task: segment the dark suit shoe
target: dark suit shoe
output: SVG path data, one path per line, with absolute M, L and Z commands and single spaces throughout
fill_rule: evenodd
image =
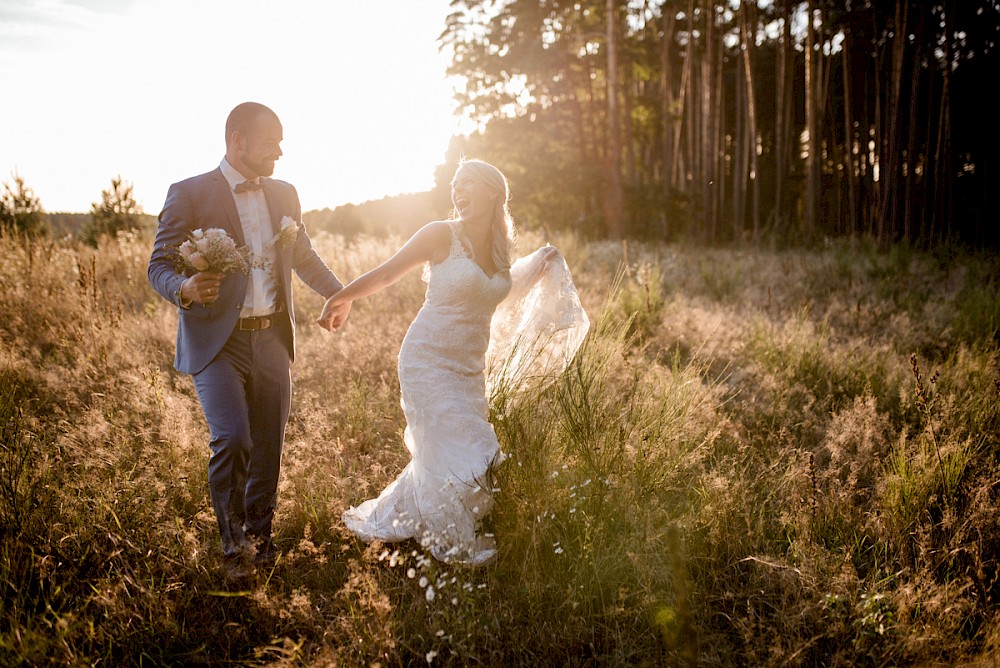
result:
M 224 557 L 224 572 L 227 582 L 234 584 L 246 584 L 253 580 L 256 574 L 256 570 L 254 564 L 241 555 L 234 557 Z
M 275 564 L 278 553 L 272 545 L 268 544 L 257 549 L 253 561 L 254 565 L 258 568 L 270 568 Z
M 253 536 L 249 536 L 254 552 L 253 561 L 254 565 L 260 568 L 269 568 L 275 563 L 278 552 L 275 548 L 271 537 Z

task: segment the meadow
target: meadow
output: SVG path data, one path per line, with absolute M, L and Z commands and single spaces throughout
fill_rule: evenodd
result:
M 70 240 L 0 238 L 0 588 L 0 665 L 500 666 L 997 666 L 1000 658 L 1000 258 L 947 247 L 930 252 L 845 239 L 814 250 L 742 249 L 603 242 L 524 233 L 523 253 L 548 240 L 563 250 L 592 321 L 592 330 L 569 370 L 544 390 L 494 395 L 491 416 L 508 461 L 498 471 L 492 528 L 500 545 L 497 562 L 482 569 L 450 568 L 427 558 L 415 543 L 364 545 L 345 531 L 339 513 L 380 490 L 406 464 L 395 365 L 398 346 L 424 295 L 419 273 L 354 307 L 349 324 L 335 336 L 313 324 L 322 299 L 297 284 L 298 349 L 277 519 L 279 560 L 247 591 L 228 588 L 221 577 L 218 537 L 206 487 L 207 431 L 190 378 L 172 370 L 176 314 L 146 283 L 149 238 L 124 234 L 93 249 Z M 346 239 L 323 233 L 314 238 L 318 249 L 342 278 L 352 278 L 390 254 L 399 239 Z

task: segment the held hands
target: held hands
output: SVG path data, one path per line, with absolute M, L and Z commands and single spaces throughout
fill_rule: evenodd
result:
M 218 298 L 220 288 L 223 275 L 209 272 L 199 272 L 189 277 L 183 282 L 179 291 L 181 300 L 185 304 L 197 303 L 207 307 L 213 304 Z
M 331 332 L 337 332 L 343 325 L 346 320 L 351 308 L 352 302 L 348 301 L 344 301 L 338 302 L 336 293 L 326 301 L 321 314 L 317 319 L 317 323 L 323 328 Z

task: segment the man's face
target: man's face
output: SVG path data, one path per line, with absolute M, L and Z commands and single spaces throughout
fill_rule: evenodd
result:
M 237 163 L 232 165 L 248 179 L 252 179 L 262 176 L 272 176 L 275 163 L 283 153 L 279 145 L 283 138 L 281 122 L 271 114 L 261 114 L 250 123 L 245 132 L 236 131 L 234 138 L 234 157 Z

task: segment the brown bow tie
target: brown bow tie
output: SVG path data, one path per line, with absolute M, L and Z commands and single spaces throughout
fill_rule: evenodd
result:
M 254 191 L 259 190 L 263 188 L 263 184 L 258 181 L 245 181 L 241 183 L 236 185 L 234 189 L 236 193 L 240 193 L 248 191 Z

